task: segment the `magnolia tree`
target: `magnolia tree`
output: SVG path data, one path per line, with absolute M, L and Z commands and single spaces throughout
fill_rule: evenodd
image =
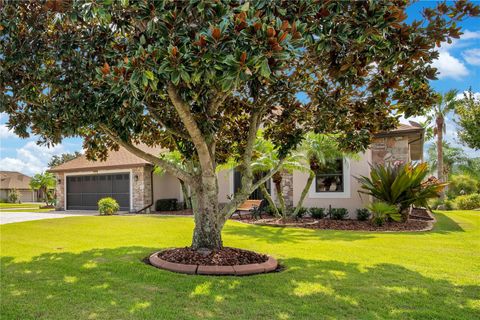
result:
M 398 123 L 395 115 L 402 113 L 408 116 L 418 113 L 436 101 L 429 84 L 437 72 L 430 64 L 439 56 L 434 47 L 461 34 L 456 22 L 468 16 L 478 15 L 480 8 L 466 1 L 459 1 L 451 5 L 441 3 L 435 8 L 424 10 L 424 21 L 406 22 L 406 9 L 410 1 L 316 1 L 312 0 L 204 1 L 148 1 L 78 1 L 72 0 L 30 1 L 0 0 L 0 106 L 9 116 L 8 126 L 23 138 L 32 133 L 41 137 L 40 144 L 58 144 L 64 137 L 83 136 L 86 155 L 91 159 L 105 160 L 109 151 L 122 147 L 184 181 L 191 188 L 195 221 L 192 248 L 215 248 L 222 247 L 221 230 L 226 220 L 249 195 L 276 172 L 276 167 L 256 182 L 250 165 L 257 131 L 263 126 L 266 137 L 275 144 L 280 160 L 300 143 L 306 131 L 334 134 L 343 149 L 358 151 L 366 149 L 374 132 L 391 129 Z M 242 174 L 241 188 L 225 206 L 219 207 L 216 166 L 232 157 L 238 160 Z M 159 156 L 147 153 L 137 147 L 139 143 L 176 150 L 194 166 L 188 171 Z

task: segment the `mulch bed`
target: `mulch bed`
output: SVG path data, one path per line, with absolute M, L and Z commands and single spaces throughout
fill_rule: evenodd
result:
M 157 254 L 160 258 L 169 262 L 191 265 L 220 266 L 230 266 L 251 264 L 267 262 L 269 256 L 249 251 L 235 248 L 225 247 L 219 250 L 198 251 L 187 247 L 184 248 L 178 248 L 165 250 Z
M 370 221 L 347 220 L 342 220 L 322 219 L 318 220 L 310 218 L 306 218 L 299 220 L 295 220 L 293 219 L 285 221 L 275 218 L 266 218 L 257 220 L 249 219 L 241 220 L 244 222 L 260 225 L 284 227 L 298 227 L 310 229 L 339 230 L 370 231 L 421 231 L 429 229 L 431 226 L 431 222 L 417 219 L 410 219 L 406 222 L 387 222 L 382 226 L 373 226 Z
M 40 206 L 39 209 L 53 209 L 56 207 L 52 205 L 46 205 L 44 206 Z
M 410 217 L 421 220 L 422 220 L 432 221 L 436 219 L 431 215 L 427 209 L 421 208 L 413 208 L 410 213 Z

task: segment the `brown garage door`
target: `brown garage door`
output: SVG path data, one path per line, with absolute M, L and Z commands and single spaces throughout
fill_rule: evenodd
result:
M 104 174 L 73 176 L 67 176 L 67 182 L 66 186 L 67 190 L 67 209 L 72 210 L 98 210 L 98 201 L 105 197 L 111 197 L 117 200 L 120 206 L 120 210 L 124 211 L 128 211 L 130 207 L 130 175 L 127 173 L 115 173 L 111 174 Z

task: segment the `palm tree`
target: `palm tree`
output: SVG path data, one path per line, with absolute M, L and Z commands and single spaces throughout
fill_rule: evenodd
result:
M 284 161 L 277 172 L 271 177 L 274 184 L 277 197 L 279 203 L 280 211 L 277 207 L 265 187 L 266 186 L 261 186 L 261 191 L 273 210 L 275 215 L 279 217 L 280 213 L 284 219 L 291 213 L 286 205 L 281 186 L 283 179 L 283 174 L 287 172 L 291 173 L 294 171 L 308 172 L 309 170 L 306 164 L 304 154 L 300 153 L 291 153 Z M 255 157 L 251 164 L 253 172 L 259 174 L 266 172 L 276 167 L 279 161 L 278 155 L 273 144 L 261 136 L 258 136 L 254 147 L 255 153 Z
M 442 176 L 448 180 L 449 175 L 452 173 L 454 166 L 461 166 L 467 164 L 469 159 L 465 153 L 462 148 L 452 146 L 447 142 L 443 141 L 442 146 L 443 163 L 442 170 Z M 429 168 L 431 172 L 438 171 L 439 165 L 437 144 L 432 144 L 427 151 Z
M 434 134 L 437 138 L 436 142 L 437 150 L 437 177 L 441 182 L 445 182 L 444 169 L 443 137 L 446 130 L 446 126 L 445 119 L 448 113 L 454 110 L 459 101 L 456 98 L 458 91 L 456 90 L 450 90 L 443 95 L 439 94 L 437 99 L 437 103 L 434 105 L 428 118 L 431 122 L 435 121 L 434 130 Z M 441 199 L 444 199 L 445 195 L 444 190 L 441 194 Z
M 331 161 L 336 160 L 345 156 L 355 157 L 355 155 L 342 152 L 334 138 L 330 136 L 318 134 L 311 132 L 306 135 L 301 147 L 296 152 L 303 155 L 303 157 L 308 163 L 308 170 L 309 176 L 303 189 L 300 198 L 293 215 L 296 216 L 301 208 L 315 177 L 317 171 L 320 165 L 324 165 Z
M 54 174 L 47 172 L 43 173 L 35 174 L 31 179 L 29 185 L 32 190 L 39 190 L 44 196 L 44 200 L 48 206 L 49 205 L 53 204 L 54 198 L 53 191 L 56 186 L 56 179 Z

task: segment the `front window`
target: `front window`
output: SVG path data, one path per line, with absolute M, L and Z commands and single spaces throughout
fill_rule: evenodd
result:
M 343 159 L 336 159 L 338 160 L 329 161 L 325 163 L 320 165 L 316 172 L 315 186 L 315 190 L 317 193 L 336 192 L 344 192 L 344 164 Z

